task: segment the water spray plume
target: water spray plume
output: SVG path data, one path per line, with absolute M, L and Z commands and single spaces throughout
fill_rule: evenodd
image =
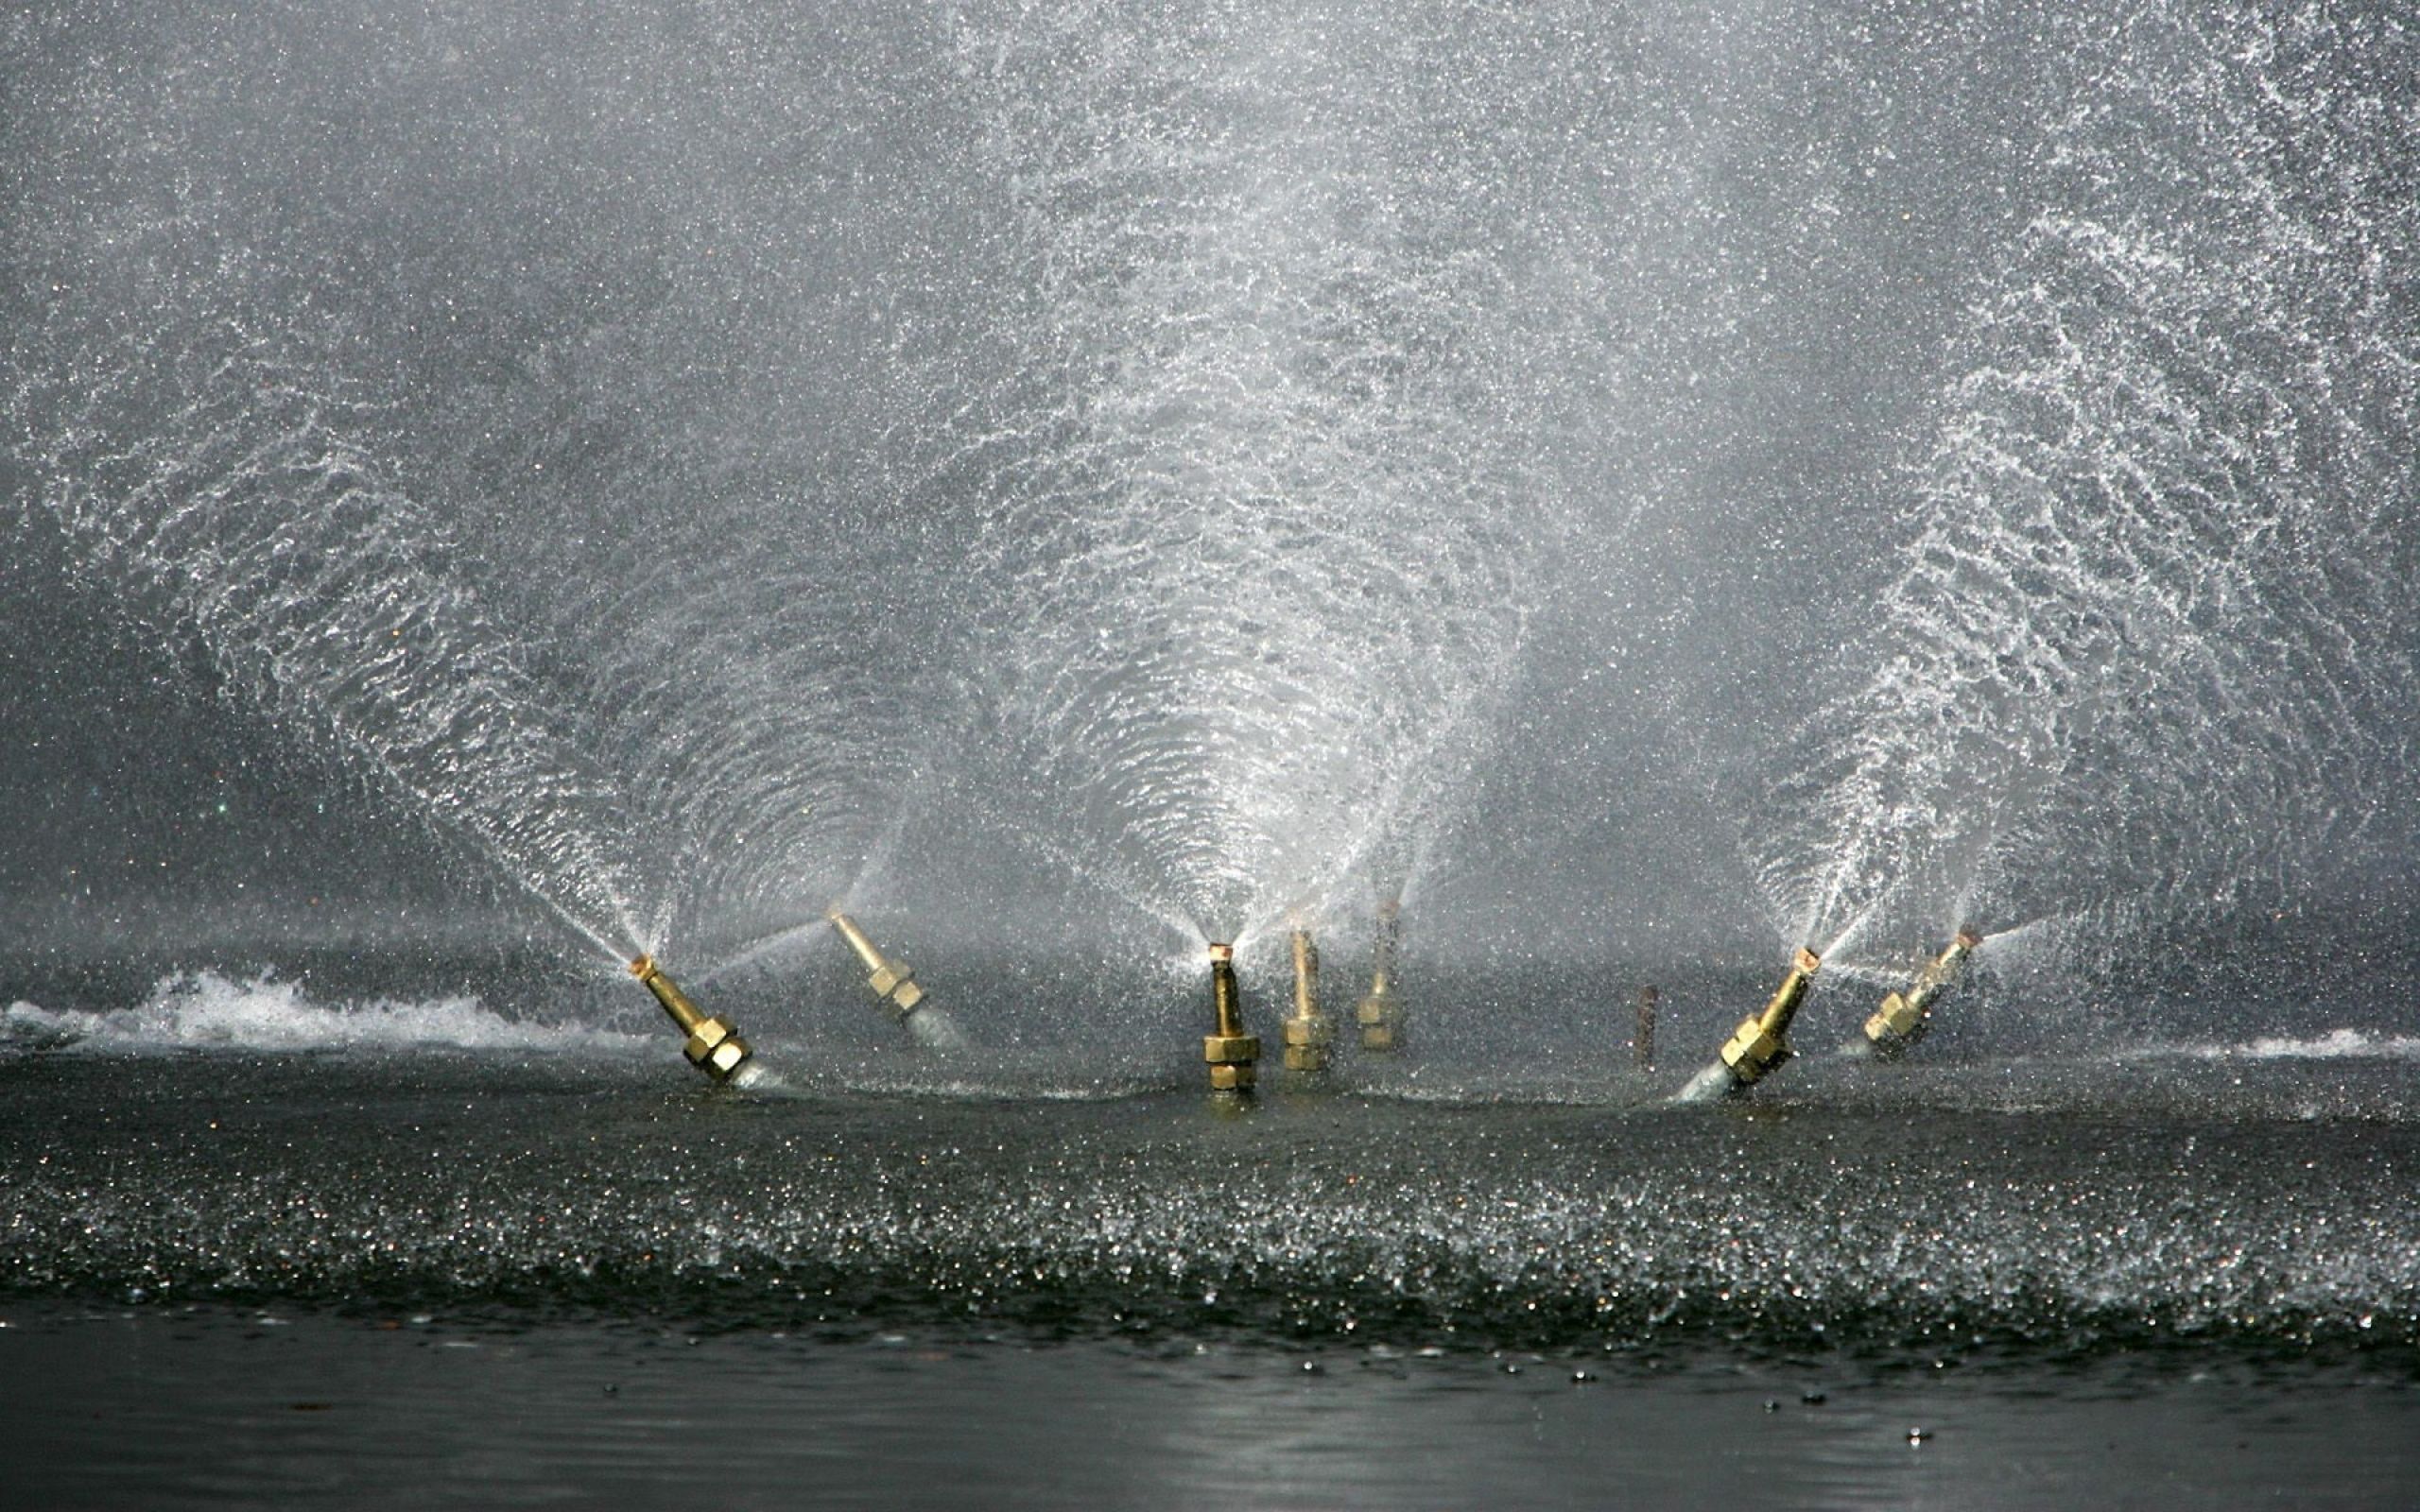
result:
M 998 441 L 970 450 L 945 486 L 997 500 L 974 557 L 978 575 L 1019 586 L 980 605 L 973 635 L 991 653 L 980 700 L 995 729 L 996 788 L 1032 829 L 1068 831 L 1159 906 L 1234 944 L 1266 931 L 1293 899 L 1328 896 L 1379 833 L 1433 826 L 1433 774 L 1498 700 L 1525 632 L 1531 512 L 1563 494 L 1519 433 L 1545 407 L 1536 345 L 1606 330 L 1560 280 L 1525 281 L 1527 269 L 1565 264 L 1575 229 L 1534 220 L 1558 163 L 1512 180 L 1476 161 L 1487 135 L 1413 106 L 1409 78 L 1329 66 L 1340 50 L 1396 65 L 1378 19 L 1171 33 L 1137 15 L 1102 11 L 1082 39 L 1035 13 L 969 24 L 964 60 L 995 94 L 997 121 L 981 137 L 1018 200 L 1009 251 L 1030 296 L 1008 338 L 1019 360 L 952 430 Z M 1379 119 L 1439 148 L 1408 158 L 1357 152 L 1352 139 Z M 1515 344 L 1467 318 L 1510 300 L 1534 314 Z M 1530 86 L 1589 96 L 1604 77 L 1576 65 Z
M 38 490 L 86 560 L 194 628 L 222 676 L 264 713 L 401 798 L 440 831 L 465 843 L 585 937 L 622 957 L 601 919 L 633 941 L 632 884 L 604 840 L 624 827 L 611 777 L 579 750 L 546 692 L 517 660 L 514 635 L 471 593 L 424 512 L 360 438 L 374 431 L 375 416 L 346 382 L 290 341 L 253 335 L 233 322 L 203 320 L 140 345 L 123 341 L 90 350 L 69 425 L 37 464 Z
M 2356 815 L 2409 765 L 2402 715 L 2416 665 L 2412 432 L 2420 421 L 2420 328 L 2413 320 L 2409 146 L 2339 129 L 2350 111 L 2384 111 L 2364 34 L 2320 22 L 2286 45 L 2272 14 L 2255 8 L 2187 24 L 2156 6 L 2131 19 L 2115 45 L 2080 17 L 2060 24 L 2060 53 L 2094 60 L 2097 107 L 2055 128 L 2041 207 L 2015 229 L 1960 318 L 1930 449 L 1910 472 L 1901 569 L 1842 668 L 1852 694 L 1814 713 L 1781 761 L 1766 887 L 1802 906 L 1823 938 L 1838 918 L 1892 909 L 1894 933 L 1977 895 L 1980 870 L 1995 869 L 1994 911 L 2053 914 L 2146 895 L 2131 921 L 2170 931 L 2244 907 L 2279 879 L 2331 872 L 2368 845 Z M 2095 947 L 2113 965 L 2129 954 L 2113 927 Z

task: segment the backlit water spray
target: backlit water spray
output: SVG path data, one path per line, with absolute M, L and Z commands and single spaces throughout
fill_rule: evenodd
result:
M 2290 886 L 2362 833 L 2409 754 L 2394 733 L 2412 677 L 2413 473 L 2408 439 L 2420 410 L 2409 143 L 2394 127 L 2408 81 L 2379 65 L 2399 41 L 2369 24 L 2256 12 L 2210 21 L 2184 8 L 2148 7 L 2106 37 L 2078 23 L 2062 54 L 2102 82 L 2052 125 L 2044 151 L 2050 194 L 1969 301 L 1931 454 L 1910 472 L 1910 543 L 1856 658 L 1872 669 L 1806 721 L 1758 827 L 1763 886 L 1803 938 L 1828 952 L 1885 920 L 1892 937 L 1942 931 L 1953 897 L 1985 919 L 2087 909 L 2168 926 Z

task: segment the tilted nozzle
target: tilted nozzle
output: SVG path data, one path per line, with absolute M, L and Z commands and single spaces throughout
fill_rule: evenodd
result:
M 826 916 L 869 971 L 869 988 L 903 1022 L 924 1000 L 925 990 L 914 982 L 912 970 L 886 956 L 849 916 L 836 909 Z
M 1374 939 L 1372 988 L 1359 1002 L 1356 1011 L 1363 1050 L 1391 1053 L 1402 1047 L 1405 1011 L 1393 983 L 1399 938 L 1399 903 L 1388 899 L 1378 906 Z
M 729 1021 L 704 1014 L 656 965 L 651 955 L 642 955 L 630 962 L 629 971 L 656 999 L 686 1036 L 683 1051 L 686 1059 L 717 1081 L 729 1081 L 752 1055 L 752 1050 Z
M 1820 956 L 1803 945 L 1795 954 L 1791 971 L 1761 1012 L 1744 1019 L 1720 1050 L 1720 1059 L 1739 1087 L 1750 1087 L 1791 1057 L 1793 1053 L 1787 1042 L 1787 1032 L 1820 967 Z
M 1319 1002 L 1319 953 L 1308 930 L 1295 930 L 1292 934 L 1295 988 L 1294 1012 L 1282 1025 L 1284 1061 L 1288 1070 L 1312 1073 L 1327 1070 L 1334 1035 L 1334 1023 L 1322 1013 Z
M 1203 1052 L 1213 1091 L 1243 1092 L 1253 1087 L 1260 1044 L 1258 1038 L 1243 1033 L 1238 987 L 1233 968 L 1233 944 L 1216 942 L 1209 944 L 1216 1032 L 1204 1038 Z
M 1943 953 L 1920 971 L 1906 988 L 1891 993 L 1865 1023 L 1864 1031 L 1876 1055 L 1895 1061 L 1924 1038 L 1930 1026 L 1932 1005 L 1962 974 L 1966 959 L 1982 940 L 1973 928 L 1962 928 Z

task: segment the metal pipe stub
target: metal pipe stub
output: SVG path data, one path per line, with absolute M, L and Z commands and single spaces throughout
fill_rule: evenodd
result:
M 1334 1022 L 1322 1013 L 1319 1002 L 1319 953 L 1308 930 L 1294 930 L 1292 936 L 1295 986 L 1294 1013 L 1282 1023 L 1283 1059 L 1288 1070 L 1310 1074 L 1328 1070 L 1334 1035 Z
M 1372 988 L 1357 1005 L 1356 1016 L 1363 1050 L 1390 1054 L 1402 1048 L 1406 1013 L 1393 983 L 1399 938 L 1399 904 L 1391 899 L 1379 905 L 1374 945 Z
M 1216 1032 L 1203 1038 L 1203 1055 L 1213 1091 L 1245 1093 L 1253 1088 L 1260 1049 L 1259 1038 L 1243 1033 L 1238 988 L 1233 965 L 1233 944 L 1216 942 L 1209 944 Z
M 691 1063 L 720 1083 L 730 1081 L 753 1052 L 729 1021 L 705 1014 L 657 967 L 651 955 L 641 955 L 630 963 L 629 971 L 651 993 L 686 1036 L 683 1053 Z
M 1890 994 L 1865 1022 L 1864 1032 L 1876 1057 L 1896 1061 L 1922 1040 L 1931 1027 L 1932 1005 L 1961 976 L 1966 958 L 1982 941 L 1972 927 L 1960 930 L 1952 942 L 1904 988 Z
M 1803 945 L 1796 953 L 1791 971 L 1763 1010 L 1743 1020 L 1721 1048 L 1720 1059 L 1741 1089 L 1754 1084 L 1793 1056 L 1786 1034 L 1820 967 L 1820 956 Z
M 826 916 L 869 971 L 868 984 L 877 999 L 899 1020 L 904 1022 L 925 999 L 925 991 L 913 979 L 913 970 L 886 955 L 847 914 L 835 909 Z

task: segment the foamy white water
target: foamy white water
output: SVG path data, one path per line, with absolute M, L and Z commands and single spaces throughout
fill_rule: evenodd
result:
M 595 1053 L 661 1050 L 663 1040 L 577 1025 L 522 1022 L 503 1016 L 472 996 L 417 1000 L 372 999 L 321 1003 L 297 984 L 267 976 L 237 980 L 209 971 L 163 978 L 141 1005 L 106 1011 L 55 1010 L 20 1001 L 0 1011 L 0 1046 L 41 1046 L 108 1052 L 213 1049 L 285 1051 L 441 1048 Z
M 2198 1058 L 2266 1060 L 2397 1059 L 2420 1059 L 2420 1037 L 2392 1035 L 2342 1027 L 2312 1037 L 2258 1037 L 2246 1041 L 2193 1044 L 2181 1047 L 2179 1053 Z

